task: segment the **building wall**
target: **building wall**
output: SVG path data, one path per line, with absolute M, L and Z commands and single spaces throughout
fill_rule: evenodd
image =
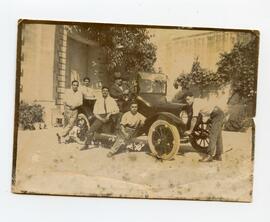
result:
M 54 74 L 55 44 L 55 25 L 33 24 L 24 24 L 22 30 L 21 68 L 20 95 L 20 100 L 29 103 L 36 103 L 42 105 L 44 108 L 44 112 L 43 119 L 47 126 L 52 126 L 52 112 L 55 107 L 54 86 L 55 72 Z
M 71 26 L 57 25 L 56 30 L 55 62 L 55 71 L 57 78 L 55 82 L 55 86 L 56 96 L 55 94 L 56 103 L 61 111 L 63 108 L 63 98 L 66 88 L 70 88 L 71 82 L 75 79 L 82 83 L 84 77 L 89 77 L 94 88 L 96 88 L 100 85 L 99 82 L 104 82 L 107 77 L 105 56 L 100 46 L 95 42 L 88 38 L 88 33 L 84 32 L 79 32 Z
M 248 42 L 252 37 L 250 33 L 236 32 L 212 31 L 207 32 L 203 32 L 202 34 L 188 35 L 187 36 L 175 37 L 171 42 L 167 44 L 167 57 L 171 58 L 171 63 L 168 68 L 168 72 L 174 74 L 179 74 L 182 72 L 186 72 L 190 71 L 192 63 L 197 56 L 201 63 L 202 67 L 215 71 L 217 68 L 216 64 L 218 60 L 221 53 L 228 52 L 233 48 L 234 44 L 238 41 L 244 43 Z
M 20 99 L 29 102 L 35 101 L 46 102 L 54 102 L 53 90 L 54 68 L 54 55 L 55 41 L 54 43 L 55 35 L 55 25 L 28 24 L 24 24 L 22 32 L 22 43 L 21 80 L 21 95 Z
M 193 63 L 196 57 L 198 57 L 202 67 L 216 72 L 217 67 L 216 63 L 218 62 L 220 54 L 225 52 L 229 52 L 233 47 L 236 42 L 246 43 L 251 40 L 253 34 L 244 32 L 236 32 L 214 31 L 202 31 L 200 34 L 197 30 L 194 35 L 192 30 L 190 33 L 185 35 L 175 36 L 166 44 L 165 49 L 163 55 L 163 61 L 160 61 L 160 65 L 164 73 L 166 73 L 169 77 L 169 87 L 173 85 L 174 80 L 182 73 L 190 72 Z M 169 93 L 168 97 L 172 98 L 177 91 L 178 90 L 172 89 Z

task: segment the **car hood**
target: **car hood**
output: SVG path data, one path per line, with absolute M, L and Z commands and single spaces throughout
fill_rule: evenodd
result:
M 177 115 L 178 115 L 181 110 L 187 105 L 185 104 L 184 104 L 168 102 L 165 96 L 163 95 L 141 95 L 137 97 L 139 98 L 138 99 L 142 101 L 149 107 L 151 107 L 158 112 L 164 112 L 164 111 L 173 113 Z

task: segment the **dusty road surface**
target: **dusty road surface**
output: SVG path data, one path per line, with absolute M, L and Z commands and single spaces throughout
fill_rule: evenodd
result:
M 191 199 L 214 200 L 243 201 L 251 201 L 253 164 L 252 158 L 252 133 L 250 128 L 246 133 L 223 132 L 224 147 L 225 151 L 222 162 L 201 163 L 197 160 L 201 158 L 197 152 L 193 151 L 190 145 L 188 144 L 181 147 L 185 154 L 176 156 L 174 160 L 162 162 L 144 152 L 137 152 L 121 153 L 109 159 L 106 155 L 109 150 L 105 148 L 97 148 L 81 151 L 81 145 L 75 144 L 58 144 L 55 134 L 57 129 L 52 129 L 48 130 L 28 131 L 19 131 L 18 138 L 16 176 L 13 191 L 19 193 L 34 193 L 49 194 L 95 196 L 154 198 Z

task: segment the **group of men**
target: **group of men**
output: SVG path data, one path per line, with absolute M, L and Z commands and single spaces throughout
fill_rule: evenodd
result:
M 88 116 L 94 118 L 86 135 L 86 140 L 82 150 L 87 149 L 91 146 L 93 140 L 96 132 L 97 132 L 105 126 L 113 126 L 114 130 L 117 134 L 116 140 L 107 156 L 111 157 L 118 152 L 119 148 L 139 133 L 145 121 L 145 117 L 138 112 L 138 103 L 133 99 L 129 89 L 125 84 L 124 86 L 121 77 L 116 77 L 114 83 L 111 87 L 103 86 L 101 91 L 101 95 L 94 95 L 94 91 L 90 86 L 90 78 L 84 78 L 84 86 L 79 88 L 79 82 L 76 80 L 72 81 L 72 87 L 66 91 L 64 101 L 64 108 L 65 106 L 64 117 L 65 120 L 64 127 L 61 132 L 57 133 L 59 144 L 68 136 L 75 124 L 78 117 L 78 113 L 80 110 Z
M 79 91 L 79 83 L 77 80 L 73 80 L 71 89 L 67 90 L 64 101 L 65 109 L 64 115 L 65 117 L 65 125 L 62 131 L 57 134 L 59 143 L 68 135 L 74 125 L 78 115 L 79 109 L 82 109 L 89 116 L 93 116 L 94 120 L 91 124 L 90 129 L 88 130 L 85 143 L 82 149 L 88 149 L 94 138 L 95 133 L 101 129 L 105 125 L 110 122 L 115 128 L 115 132 L 117 132 L 117 138 L 107 155 L 109 157 L 113 156 L 118 151 L 120 147 L 139 134 L 144 124 L 145 118 L 143 115 L 138 112 L 138 104 L 132 98 L 128 87 L 122 84 L 122 80 L 120 77 L 115 79 L 114 84 L 109 88 L 105 86 L 102 87 L 102 96 L 95 96 L 90 86 L 90 78 L 84 78 L 84 85 Z M 189 116 L 191 120 L 190 129 L 184 134 L 192 137 L 192 133 L 198 119 L 206 116 L 210 117 L 211 126 L 209 130 L 209 143 L 207 155 L 206 155 L 199 161 L 206 162 L 210 162 L 214 160 L 220 161 L 222 160 L 221 156 L 223 151 L 222 134 L 221 135 L 223 121 L 225 116 L 223 110 L 214 104 L 208 104 L 204 102 L 200 102 L 200 99 L 195 99 L 192 93 L 185 93 L 184 99 L 190 108 Z

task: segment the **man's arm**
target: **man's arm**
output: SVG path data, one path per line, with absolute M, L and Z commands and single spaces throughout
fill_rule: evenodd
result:
M 120 127 L 120 129 L 123 134 L 125 138 L 126 139 L 130 139 L 130 135 L 126 132 L 125 127 L 125 126 L 121 124 Z
M 113 114 L 115 114 L 119 113 L 119 108 L 116 102 L 113 98 L 110 98 L 109 107 L 110 105 L 110 111 L 107 116 L 109 117 Z
M 95 113 L 95 117 L 104 123 L 108 121 L 105 116 L 105 118 L 101 117 L 101 115 L 97 114 L 96 115 Z
M 122 91 L 121 91 L 114 85 L 113 84 L 109 91 L 111 96 L 114 98 L 118 98 L 122 95 Z
M 197 120 L 198 118 L 194 116 L 193 116 L 191 120 L 191 125 L 189 130 L 184 133 L 186 135 L 191 135 L 191 133 L 192 133 L 195 126 L 197 122 Z

